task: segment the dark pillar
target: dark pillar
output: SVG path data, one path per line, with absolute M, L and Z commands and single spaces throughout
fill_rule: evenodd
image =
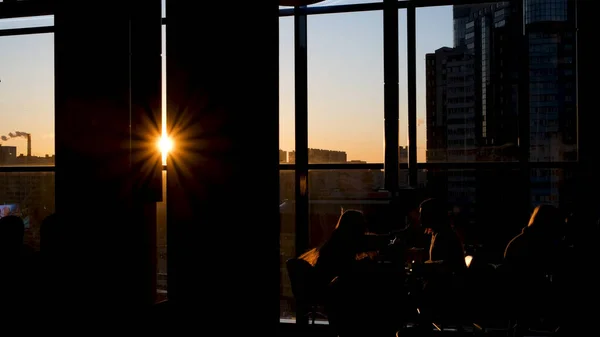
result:
M 132 7 L 133 1 L 122 1 L 116 6 L 95 6 L 90 12 L 90 4 L 78 1 L 62 1 L 57 6 L 55 14 L 56 178 L 56 210 L 60 219 L 70 230 L 69 267 L 64 276 L 67 300 L 74 302 L 59 305 L 64 309 L 82 312 L 107 308 L 113 313 L 152 303 L 154 291 L 153 238 L 155 222 L 155 203 L 160 181 L 160 159 L 155 144 L 160 126 L 160 81 L 161 77 L 160 50 L 160 0 L 144 1 L 144 7 Z
M 596 239 L 600 229 L 598 225 L 600 196 L 599 153 L 600 141 L 598 137 L 598 125 L 596 113 L 598 106 L 598 90 L 594 84 L 598 79 L 597 63 L 597 35 L 598 29 L 596 3 L 586 0 L 576 0 L 577 27 L 576 40 L 577 56 L 576 60 L 577 70 L 577 109 L 578 141 L 578 170 L 576 175 L 577 191 L 577 206 L 579 213 L 579 222 L 568 226 L 578 226 L 570 231 L 577 236 L 579 247 L 579 256 L 573 259 L 573 267 L 574 291 L 570 294 L 571 298 L 596 298 L 600 295 L 594 268 L 589 267 L 597 262 L 599 256 Z M 595 326 L 581 323 L 594 321 L 598 315 L 598 308 L 593 308 L 589 310 L 569 310 L 563 319 L 570 324 L 564 324 L 565 336 L 590 334 L 595 330 Z
M 399 187 L 399 94 L 399 35 L 398 12 L 397 1 L 391 0 L 385 0 L 385 7 L 383 12 L 384 34 L 384 108 L 385 166 L 385 188 L 396 198 Z
M 214 1 L 209 3 L 189 1 L 167 1 L 167 128 L 175 143 L 175 148 L 167 163 L 167 187 L 169 302 L 175 309 L 198 312 L 191 324 L 207 328 L 218 325 L 235 334 L 265 332 L 263 323 L 271 324 L 271 330 L 278 322 L 277 306 L 279 271 L 279 214 L 278 69 L 278 6 L 276 1 L 257 1 L 250 6 L 241 3 Z

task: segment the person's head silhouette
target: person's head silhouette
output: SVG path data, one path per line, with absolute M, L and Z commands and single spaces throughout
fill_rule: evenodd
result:
M 23 221 L 20 217 L 12 215 L 8 215 L 0 218 L 0 250 L 5 251 L 3 252 L 9 251 L 20 250 L 23 244 L 24 234 L 24 225 Z
M 363 213 L 357 210 L 346 210 L 340 217 L 331 237 L 331 241 L 335 241 L 340 244 L 345 243 L 347 248 L 353 248 L 361 244 L 361 241 L 367 231 L 367 223 Z
M 347 261 L 354 258 L 361 248 L 365 243 L 365 235 L 367 231 L 367 223 L 363 213 L 357 210 L 345 210 L 341 215 L 338 220 L 337 224 L 330 237 L 325 241 L 321 247 L 312 249 L 299 256 L 313 265 L 317 264 L 317 260 L 321 261 L 325 260 L 325 264 L 330 265 L 335 264 L 342 260 Z
M 420 205 L 420 221 L 423 228 L 430 229 L 435 232 L 445 228 L 450 227 L 450 220 L 448 215 L 448 211 L 447 204 L 441 200 L 436 198 L 431 198 L 423 201 Z

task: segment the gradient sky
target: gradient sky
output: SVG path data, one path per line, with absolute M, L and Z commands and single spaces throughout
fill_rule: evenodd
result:
M 0 37 L 0 116 L 2 121 L 0 125 L 0 135 L 7 135 L 11 132 L 20 131 L 32 134 L 32 154 L 39 156 L 47 154 L 54 154 L 54 44 L 53 34 L 28 35 Z M 36 26 L 41 26 L 54 23 L 52 17 L 0 20 L 0 29 Z M 14 138 L 0 143 L 7 146 L 17 146 L 18 153 L 26 153 L 26 142 L 24 138 Z
M 347 151 L 349 160 L 364 160 L 370 162 L 383 162 L 383 40 L 382 11 L 372 12 L 318 15 L 308 16 L 309 105 L 309 147 Z M 32 133 L 32 155 L 54 154 L 54 66 L 53 33 L 21 36 L 0 37 L 0 115 L 2 119 L 0 134 L 6 135 L 10 132 L 20 131 Z M 425 77 L 425 54 L 444 46 L 452 46 L 452 6 L 417 9 L 417 104 L 419 124 L 418 133 L 419 161 L 424 161 L 425 135 Z M 293 17 L 282 17 L 280 23 L 280 148 L 289 151 L 294 149 L 294 77 Z M 400 145 L 407 145 L 406 28 L 406 15 L 404 9 L 400 11 Z M 52 17 L 0 20 L 0 29 L 47 25 L 53 23 Z M 11 139 L 0 143 L 18 147 L 18 154 L 25 151 L 25 139 Z M 321 5 L 373 2 L 381 2 L 366 0 L 325 0 Z
M 383 94 L 383 16 L 381 11 L 372 12 L 314 15 L 308 17 L 308 59 L 309 147 L 347 151 L 349 160 L 364 160 L 368 162 L 383 162 L 384 141 L 383 130 L 384 99 Z M 452 6 L 417 9 L 417 68 L 418 160 L 425 162 L 426 135 L 424 122 L 426 117 L 425 96 L 425 54 L 444 46 L 453 46 Z M 282 150 L 294 150 L 294 74 L 293 17 L 281 17 L 280 22 L 280 141 Z M 407 145 L 407 105 L 406 10 L 399 11 L 400 96 L 400 145 Z M 368 1 L 327 0 L 323 3 L 359 3 Z

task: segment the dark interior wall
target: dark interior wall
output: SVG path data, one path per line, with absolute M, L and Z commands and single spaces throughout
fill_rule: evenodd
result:
M 167 164 L 169 302 L 175 307 L 201 311 L 195 324 L 225 324 L 236 332 L 263 331 L 259 325 L 266 321 L 276 325 L 278 321 L 277 311 L 279 258 L 278 246 L 279 229 L 278 72 L 278 4 L 272 1 L 256 1 L 252 5 L 233 2 L 167 1 L 167 109 L 168 129 L 175 142 L 175 149 Z
M 155 143 L 160 128 L 161 52 L 160 0 L 144 1 L 144 6 L 139 6 L 139 2 L 127 0 L 112 4 L 66 1 L 57 2 L 55 18 L 56 170 L 56 210 L 61 220 L 69 229 L 68 266 L 59 277 L 64 278 L 65 301 L 73 301 L 77 309 L 110 307 L 113 311 L 152 303 L 155 290 L 153 284 L 155 277 L 153 259 L 156 194 L 160 192 L 160 162 Z

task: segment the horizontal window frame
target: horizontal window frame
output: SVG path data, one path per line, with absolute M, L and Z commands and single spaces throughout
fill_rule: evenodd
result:
M 45 165 L 33 165 L 31 166 L 0 166 L 0 173 L 23 173 L 42 172 L 40 173 L 47 172 L 56 172 L 56 168 L 55 166 Z
M 310 170 L 365 170 L 384 170 L 384 164 L 382 163 L 333 163 L 317 164 L 313 164 L 309 163 L 307 168 Z M 280 170 L 296 170 L 296 164 L 292 163 L 281 163 L 280 166 Z
M 320 6 L 312 6 L 299 8 L 304 15 L 330 14 L 360 12 L 383 10 L 384 6 L 384 2 L 340 5 Z M 397 1 L 397 9 L 405 9 L 411 7 L 418 8 L 444 6 L 461 5 L 466 4 L 493 3 L 500 2 L 496 0 L 424 0 L 408 0 L 404 1 Z M 294 16 L 296 8 L 287 8 L 279 9 L 279 17 Z
M 16 28 L 0 29 L 0 37 L 16 36 L 29 35 L 39 34 L 54 33 L 55 29 L 54 26 L 40 26 L 38 27 L 30 27 Z
M 27 35 L 37 34 L 54 33 L 56 28 L 52 25 L 53 26 L 42 26 L 30 27 L 14 28 L 0 29 L 0 37 L 12 36 Z M 162 18 L 161 24 L 163 25 L 167 24 L 165 18 Z
M 571 162 L 533 162 L 523 163 L 515 161 L 513 162 L 422 162 L 416 164 L 417 170 L 439 170 L 462 169 L 467 170 L 488 169 L 511 170 L 523 169 L 524 167 L 546 169 L 577 169 L 581 164 L 575 161 Z M 384 163 L 342 163 L 320 164 L 308 163 L 308 170 L 383 170 L 385 166 Z M 292 171 L 296 169 L 296 164 L 290 163 L 282 163 L 278 166 L 280 171 Z M 409 170 L 409 164 L 407 163 L 399 163 L 399 170 Z
M 34 17 L 39 16 L 54 15 L 57 2 L 56 0 L 26 0 L 28 1 L 6 2 L 0 2 L 0 19 L 6 19 L 26 17 Z

